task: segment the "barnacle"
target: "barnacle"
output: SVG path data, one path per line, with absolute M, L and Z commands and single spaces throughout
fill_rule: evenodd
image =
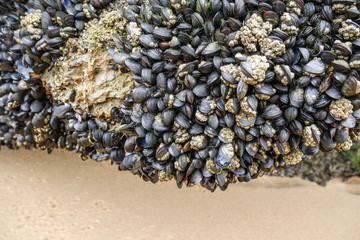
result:
M 286 32 L 291 35 L 296 35 L 298 33 L 299 29 L 298 27 L 292 24 L 292 16 L 288 13 L 284 13 L 281 17 L 282 24 L 281 25 L 281 30 L 285 31 Z
M 354 40 L 360 36 L 360 30 L 358 26 L 355 26 L 351 20 L 347 20 L 342 23 L 342 28 L 339 29 L 339 33 L 342 35 L 345 40 Z
M 350 137 L 343 143 L 337 143 L 336 147 L 335 147 L 337 151 L 342 152 L 342 151 L 346 151 L 350 150 L 350 149 L 353 144 L 353 142 L 351 138 Z
M 302 159 L 304 155 L 301 151 L 302 150 L 297 149 L 293 151 L 286 155 L 284 155 L 284 160 L 286 164 L 291 165 L 295 165 L 302 161 Z
M 236 39 L 240 39 L 241 42 L 249 52 L 255 52 L 257 49 L 257 45 L 258 41 L 268 36 L 268 35 L 272 30 L 272 25 L 268 22 L 264 22 L 262 18 L 259 16 L 255 14 L 254 14 L 245 22 L 245 26 L 244 26 L 237 32 Z
M 247 57 L 247 62 L 249 63 L 251 70 L 252 74 L 248 74 L 247 69 L 240 69 L 239 73 L 241 77 L 247 84 L 254 85 L 261 82 L 265 80 L 265 74 L 267 70 L 270 66 L 268 62 L 267 61 L 266 57 L 257 55 L 251 55 Z
M 330 111 L 335 117 L 344 119 L 348 118 L 349 114 L 352 114 L 353 112 L 353 106 L 349 100 L 344 98 L 336 101 L 332 101 L 330 105 Z
M 274 40 L 269 38 L 259 39 L 260 50 L 263 55 L 269 59 L 273 59 L 286 53 L 286 48 L 285 44 L 284 44 L 278 40 Z
M 319 145 L 319 142 L 314 138 L 318 137 L 318 139 L 321 135 L 321 133 L 317 126 L 314 124 L 310 125 L 312 126 L 306 126 L 303 131 L 302 134 L 302 136 L 304 140 L 304 144 L 307 146 L 315 146 Z

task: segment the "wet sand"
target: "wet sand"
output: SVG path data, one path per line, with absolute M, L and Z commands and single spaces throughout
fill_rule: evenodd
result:
M 98 163 L 91 161 L 84 162 L 74 153 L 56 151 L 50 155 L 40 151 L 11 151 L 3 148 L 0 153 L 0 239 L 8 240 L 45 239 L 53 240 L 60 239 L 191 239 L 197 240 L 228 239 L 274 239 L 278 240 L 307 239 L 343 239 L 360 239 L 360 179 L 354 178 L 347 183 L 342 183 L 338 180 L 333 180 L 324 188 L 303 180 L 274 177 L 264 177 L 250 183 L 233 185 L 225 192 L 218 191 L 210 193 L 198 187 L 178 189 L 173 181 L 156 185 L 147 183 L 128 173 L 120 172 L 108 162 Z

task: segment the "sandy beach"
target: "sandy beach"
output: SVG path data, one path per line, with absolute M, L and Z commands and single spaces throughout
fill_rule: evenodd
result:
M 156 185 L 147 183 L 128 173 L 120 172 L 108 162 L 98 163 L 89 160 L 84 162 L 74 153 L 70 153 L 59 150 L 50 155 L 40 151 L 13 151 L 2 148 L 0 155 L 0 239 L 8 240 L 45 239 L 171 239 L 258 239 L 290 240 L 295 239 L 340 239 L 344 240 L 360 238 L 360 180 L 356 177 L 345 183 L 333 179 L 325 188 L 303 180 L 274 177 L 266 177 L 244 184 L 231 185 L 226 192 L 217 191 L 213 194 L 198 187 L 178 189 L 173 181 Z

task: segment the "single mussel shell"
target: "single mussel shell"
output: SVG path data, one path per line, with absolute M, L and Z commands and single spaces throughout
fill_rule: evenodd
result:
M 341 72 L 345 72 L 350 70 L 350 68 L 349 63 L 343 60 L 339 59 L 332 61 L 331 64 L 333 67 L 335 71 Z
M 349 76 L 346 80 L 342 87 L 342 93 L 346 96 L 351 97 L 349 96 L 353 96 L 359 93 L 360 93 L 360 81 L 355 78 L 354 76 L 350 75 Z
M 338 57 L 334 52 L 326 50 L 327 51 L 323 51 L 321 54 L 321 59 L 325 62 L 323 63 L 330 64 L 331 64 L 331 62 L 337 59 L 338 59 Z
M 325 133 L 321 138 L 320 145 L 322 151 L 330 151 L 336 147 L 336 142 L 333 141 L 330 136 L 329 133 Z
M 319 146 L 307 146 L 303 143 L 302 145 L 301 143 L 301 151 L 306 155 L 315 155 L 319 150 Z
M 141 163 L 140 160 L 140 156 L 136 153 L 131 153 L 133 154 L 126 155 L 122 163 L 125 168 L 129 170 L 133 170 L 139 167 L 140 167 Z
M 217 42 L 213 42 L 209 44 L 208 44 L 202 52 L 203 55 L 206 56 L 212 56 L 216 54 L 220 51 L 221 45 Z
M 335 142 L 340 143 L 344 143 L 349 137 L 349 130 L 347 129 L 338 129 L 335 134 L 334 138 Z
M 311 87 L 313 86 L 308 86 L 305 91 L 304 96 L 304 98 L 305 102 L 309 105 L 313 105 L 320 96 L 320 93 L 317 88 Z
M 327 91 L 326 89 L 326 94 L 331 98 L 338 100 L 342 97 L 341 92 L 334 87 L 329 88 Z
M 356 120 L 353 115 L 350 114 L 345 120 L 341 121 L 341 125 L 346 128 L 354 128 L 356 124 Z
M 265 119 L 274 119 L 280 117 L 282 115 L 282 111 L 281 110 L 277 105 L 273 104 L 269 104 L 265 109 L 262 115 Z
M 149 34 L 144 34 L 140 36 L 139 39 L 140 44 L 146 48 L 153 48 L 158 46 L 158 40 L 153 36 L 155 35 Z
M 303 67 L 304 71 L 310 74 L 316 75 L 320 75 L 324 73 L 326 68 L 324 62 L 317 60 L 312 60 Z
M 299 87 L 297 87 L 297 88 L 291 91 L 289 95 L 289 98 L 291 105 L 298 108 L 301 107 L 304 101 L 304 89 Z

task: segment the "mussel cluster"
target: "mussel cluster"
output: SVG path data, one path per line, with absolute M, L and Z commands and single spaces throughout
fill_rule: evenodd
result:
M 0 0 L 0 43 L 1 47 L 0 58 L 1 83 L 0 90 L 0 134 L 1 144 L 13 149 L 23 147 L 30 149 L 35 147 L 49 152 L 57 146 L 71 150 L 76 149 L 78 139 L 70 139 L 67 129 L 70 124 L 68 120 L 79 118 L 67 105 L 60 105 L 53 102 L 46 92 L 40 77 L 44 71 L 50 69 L 54 62 L 65 54 L 62 49 L 67 39 L 77 37 L 84 28 L 87 21 L 98 16 L 98 11 L 108 5 L 111 1 L 103 0 L 80 1 L 74 0 L 18 0 L 12 1 Z M 66 115 L 67 119 L 61 120 Z
M 19 1 L 0 1 L 1 21 L 1 89 L 0 110 L 1 118 L 0 135 L 2 144 L 14 148 L 21 147 L 47 149 L 58 147 L 80 152 L 83 158 L 89 157 L 98 161 L 109 159 L 122 170 L 128 170 L 153 183 L 175 179 L 177 186 L 199 184 L 209 190 L 226 189 L 229 183 L 248 181 L 279 168 L 294 165 L 319 151 L 345 151 L 360 140 L 360 74 L 360 17 L 359 4 L 353 0 L 287 0 L 128 0 L 118 12 L 125 22 L 124 34 L 115 34 L 107 46 L 120 71 L 132 73 L 136 86 L 121 104 L 110 109 L 111 119 L 99 119 L 64 102 L 53 102 L 42 86 L 41 73 L 51 68 L 53 62 L 61 56 L 67 57 L 62 48 L 67 38 L 77 37 L 84 28 L 86 20 L 97 16 L 96 11 L 106 6 L 110 1 L 49 0 Z

